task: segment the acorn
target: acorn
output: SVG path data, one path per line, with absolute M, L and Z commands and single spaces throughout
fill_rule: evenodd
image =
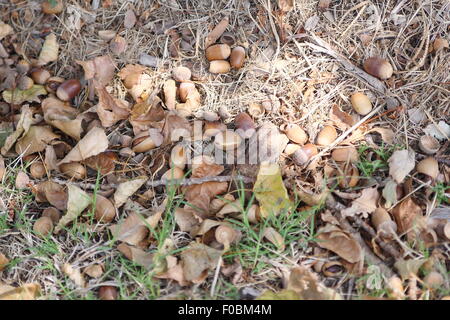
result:
M 308 136 L 306 133 L 299 125 L 295 124 L 289 124 L 284 126 L 283 125 L 282 131 L 284 131 L 286 135 L 289 139 L 290 140 L 296 143 L 301 145 L 305 144 L 308 140 Z
M 190 80 L 192 74 L 190 69 L 189 68 L 180 66 L 181 67 L 177 67 L 172 70 L 172 75 L 173 79 L 179 82 L 182 82 Z
M 247 214 L 247 218 L 250 223 L 258 223 L 261 219 L 260 207 L 258 205 L 254 204 L 248 209 Z
M 237 232 L 233 228 L 228 225 L 224 224 L 223 224 L 216 228 L 215 233 L 215 238 L 219 243 L 223 244 L 225 248 L 228 248 L 231 243 L 236 240 L 237 236 L 238 236 Z
M 169 79 L 167 80 L 166 80 L 163 86 L 164 97 L 164 101 L 166 106 L 169 110 L 171 110 L 175 109 L 176 97 L 176 84 L 174 80 L 173 79 Z
M 174 179 L 178 180 L 183 178 L 184 177 L 184 173 L 182 169 L 177 167 L 173 167 L 169 169 L 162 175 L 161 179 L 164 180 L 169 180 L 169 181 Z
M 42 214 L 43 217 L 47 217 L 51 219 L 54 224 L 57 224 L 59 221 L 61 217 L 61 213 L 57 208 L 53 207 L 47 207 L 49 208 L 45 208 Z
M 425 135 L 420 138 L 419 143 L 419 147 L 423 153 L 430 155 L 434 154 L 440 149 L 440 145 L 438 140 L 437 139 L 433 137 L 428 135 Z
M 46 173 L 45 167 L 41 161 L 36 161 L 38 162 L 33 162 L 30 166 L 30 173 L 33 178 L 37 179 L 41 179 Z
M 249 104 L 247 111 L 252 117 L 257 118 L 265 114 L 265 110 L 262 104 L 253 102 Z
M 180 100 L 185 103 L 190 92 L 197 90 L 194 83 L 190 82 L 182 82 L 179 87 L 179 94 Z
M 150 136 L 148 132 L 143 132 L 139 134 L 133 139 L 132 146 L 132 151 L 137 152 L 146 152 L 157 147 L 161 145 L 163 141 L 163 137 L 160 133 L 156 132 L 152 133 Z
M 321 146 L 325 146 L 329 145 L 335 141 L 337 137 L 337 132 L 335 128 L 331 126 L 325 126 L 318 134 L 316 139 L 316 143 Z
M 61 172 L 62 173 L 70 178 L 81 180 L 85 178 L 86 174 L 86 170 L 84 166 L 78 162 L 71 162 L 69 163 L 65 163 L 60 165 L 59 168 Z
M 63 101 L 69 101 L 71 100 L 80 92 L 81 88 L 81 84 L 79 80 L 75 79 L 71 79 L 65 81 L 59 85 L 57 89 L 56 94 L 59 99 Z
M 229 62 L 225 60 L 215 60 L 210 62 L 209 72 L 216 74 L 220 74 L 227 73 L 229 72 L 231 67 Z
M 53 229 L 53 223 L 51 218 L 44 216 L 36 220 L 33 226 L 33 231 L 39 235 L 44 237 L 51 233 Z
M 396 233 L 397 229 L 397 225 L 396 224 L 391 218 L 388 212 L 384 209 L 380 207 L 379 206 L 371 215 L 371 221 L 378 233 L 384 238 L 392 238 L 392 236 Z
M 61 0 L 44 0 L 41 4 L 42 13 L 43 12 L 46 14 L 58 14 L 62 12 L 64 8 L 63 1 Z
M 358 114 L 363 115 L 363 116 L 368 114 L 372 109 L 372 105 L 369 99 L 365 94 L 360 92 L 355 92 L 351 97 L 351 103 L 354 109 Z
M 100 30 L 99 29 L 98 34 L 100 38 L 101 39 L 105 41 L 109 41 L 116 37 L 116 33 L 117 35 L 116 31 L 112 30 Z
M 225 60 L 230 56 L 231 52 L 231 51 L 230 47 L 226 44 L 216 44 L 211 46 L 206 49 L 206 57 L 208 61 L 219 60 Z
M 46 91 L 50 93 L 55 93 L 60 85 L 66 80 L 60 77 L 50 77 L 46 82 L 45 87 Z
M 181 169 L 182 171 L 185 167 L 187 162 L 187 158 L 185 149 L 183 145 L 179 144 L 177 144 L 172 148 L 171 152 L 170 161 L 169 165 L 172 167 L 177 167 Z
M 287 155 L 289 156 L 294 154 L 297 150 L 301 148 L 301 146 L 293 143 L 288 143 L 290 144 L 287 144 L 283 152 Z
M 243 66 L 245 59 L 245 50 L 243 47 L 239 46 L 237 46 L 231 51 L 230 62 L 231 67 L 235 69 L 239 69 Z
M 223 123 L 219 121 L 205 121 L 204 130 L 204 136 L 207 137 L 212 137 L 216 135 L 220 132 L 227 130 L 227 126 Z
M 391 64 L 390 64 L 388 60 L 378 57 L 371 57 L 366 60 L 363 65 L 365 71 L 371 75 L 376 77 L 382 80 L 385 80 L 391 77 L 393 73 L 393 69 Z
M 314 144 L 308 143 L 310 144 L 306 144 L 294 152 L 293 157 L 294 162 L 298 165 L 303 165 L 307 163 L 312 157 L 318 154 L 318 150 L 316 146 Z
M 420 161 L 416 166 L 416 171 L 420 173 L 424 174 L 434 179 L 438 176 L 439 172 L 438 162 L 432 157 L 428 157 Z
M 101 195 L 97 194 L 96 196 L 95 211 L 94 215 L 96 220 L 99 221 L 107 223 L 113 221 L 116 215 L 116 210 L 112 202 L 107 198 Z
M 17 62 L 16 69 L 19 74 L 26 74 L 30 70 L 31 66 L 29 62 L 23 59 L 22 59 Z
M 241 137 L 236 133 L 235 132 L 230 130 L 225 130 L 227 131 L 222 131 L 215 135 L 215 138 L 214 142 L 215 146 L 221 149 L 226 150 L 232 150 L 238 148 L 242 141 Z
M 33 81 L 37 84 L 44 85 L 46 82 L 51 76 L 50 72 L 45 69 L 41 68 L 33 68 L 30 73 L 30 75 Z
M 98 296 L 100 300 L 117 300 L 118 296 L 118 292 L 116 288 L 117 287 L 109 286 L 101 286 L 99 289 Z
M 332 159 L 336 161 L 337 162 L 345 162 L 349 161 L 352 162 L 356 162 L 360 159 L 359 158 L 358 152 L 355 147 L 351 146 L 346 147 L 338 148 L 337 148 L 332 151 L 331 155 Z
M 256 126 L 253 120 L 247 113 L 243 112 L 242 112 L 235 117 L 235 126 L 237 130 L 237 132 L 242 138 L 247 139 L 251 137 L 255 132 L 255 130 Z
M 234 45 L 235 41 L 235 37 L 233 33 L 231 32 L 224 32 L 220 38 L 219 41 L 221 43 L 226 44 L 230 46 Z
M 33 80 L 30 77 L 26 76 L 20 76 L 17 83 L 17 87 L 21 90 L 27 90 L 31 88 L 34 84 Z
M 228 193 L 223 196 L 224 197 L 213 199 L 210 204 L 210 208 L 211 212 L 215 213 L 222 209 L 226 204 L 231 202 L 235 201 L 235 197 L 230 193 Z

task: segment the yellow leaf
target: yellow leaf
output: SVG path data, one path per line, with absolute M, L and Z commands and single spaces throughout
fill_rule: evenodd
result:
M 40 102 L 39 95 L 46 95 L 47 91 L 45 90 L 44 86 L 40 85 L 33 85 L 30 89 L 24 90 L 17 89 L 9 90 L 5 90 L 2 95 L 5 102 L 15 104 L 21 104 L 26 101 L 29 102 Z
M 281 170 L 277 164 L 262 163 L 260 167 L 256 181 L 253 190 L 261 208 L 261 215 L 263 218 L 267 217 L 271 214 L 278 216 L 282 211 L 290 209 L 291 204 L 281 176 Z

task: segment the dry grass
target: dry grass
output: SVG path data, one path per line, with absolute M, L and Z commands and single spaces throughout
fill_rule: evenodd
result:
M 326 14 L 317 9 L 317 1 L 297 0 L 295 8 L 283 17 L 276 11 L 276 1 L 256 0 L 210 1 L 206 0 L 136 1 L 116 1 L 109 7 L 92 11 L 91 1 L 67 0 L 67 11 L 57 17 L 43 16 L 36 1 L 28 1 L 0 4 L 2 20 L 7 21 L 13 12 L 20 18 L 9 20 L 17 33 L 17 43 L 23 43 L 24 55 L 34 58 L 39 51 L 41 39 L 38 35 L 46 30 L 52 30 L 60 40 L 60 59 L 50 67 L 54 74 L 66 78 L 82 76 L 82 69 L 73 61 L 86 60 L 99 55 L 111 53 L 106 42 L 98 38 L 98 30 L 112 29 L 127 40 L 128 48 L 123 54 L 114 57 L 118 70 L 128 63 L 138 63 L 140 54 L 145 53 L 159 58 L 159 66 L 150 72 L 157 88 L 170 76 L 170 70 L 177 65 L 192 65 L 205 79 L 197 82 L 202 94 L 203 110 L 218 110 L 223 106 L 233 115 L 245 110 L 250 103 L 272 99 L 279 102 L 279 108 L 260 117 L 257 122 L 271 121 L 277 124 L 298 123 L 306 130 L 312 141 L 323 125 L 328 121 L 331 105 L 336 104 L 344 111 L 351 111 L 350 96 L 354 91 L 364 91 L 380 109 L 379 114 L 387 110 L 387 97 L 393 97 L 406 109 L 417 108 L 425 112 L 428 118 L 422 126 L 411 123 L 407 113 L 398 113 L 396 118 L 382 117 L 371 123 L 375 126 L 391 128 L 395 133 L 397 144 L 415 146 L 425 124 L 449 119 L 450 105 L 450 50 L 428 54 L 428 46 L 439 36 L 449 39 L 450 18 L 450 4 L 447 0 L 358 1 L 354 0 L 334 1 Z M 13 283 L 38 281 L 48 298 L 91 298 L 96 287 L 107 284 L 119 286 L 123 297 L 136 298 L 159 298 L 181 296 L 193 298 L 208 298 L 214 274 L 202 285 L 184 289 L 173 283 L 150 284 L 151 279 L 136 267 L 130 266 L 113 247 L 105 232 L 88 236 L 80 229 L 52 239 L 52 243 L 41 242 L 30 233 L 30 222 L 41 209 L 30 199 L 5 181 L 1 195 L 4 202 L 11 207 L 11 201 L 22 201 L 29 206 L 11 229 L 0 234 L 0 249 L 8 256 L 14 257 L 14 266 L 1 276 Z M 316 260 L 307 240 L 311 235 L 304 224 L 298 231 L 289 233 L 292 240 L 284 254 L 265 247 L 256 272 L 249 270 L 257 264 L 251 258 L 237 255 L 244 267 L 244 281 L 235 285 L 219 276 L 214 298 L 240 298 L 236 288 L 251 286 L 261 289 L 281 287 L 279 281 L 292 266 L 300 262 L 307 264 Z M 382 95 L 344 69 L 335 59 L 313 50 L 301 35 L 306 22 L 309 29 L 358 66 L 370 55 L 379 55 L 388 59 L 394 67 L 395 80 L 387 82 L 388 92 Z M 225 14 L 230 16 L 229 30 L 235 34 L 236 42 L 247 49 L 248 58 L 244 68 L 225 75 L 210 75 L 204 54 L 203 37 Z M 82 268 L 94 263 L 104 263 L 110 268 L 101 280 L 91 282 L 86 289 L 79 290 L 62 276 L 58 266 L 66 262 Z M 172 58 L 169 51 L 170 41 L 169 29 L 190 30 L 196 39 L 192 52 L 180 52 L 180 58 Z M 348 298 L 355 298 L 354 280 L 342 285 L 349 278 L 345 277 L 337 281 L 328 279 L 328 285 L 336 287 Z M 123 19 L 128 6 L 146 17 L 130 30 L 124 28 Z M 289 170 L 289 178 L 300 187 L 315 188 L 309 176 L 300 170 Z M 188 241 L 187 235 L 170 227 L 171 236 L 180 247 Z M 120 81 L 114 81 L 113 92 L 124 98 L 125 92 Z M 79 30 L 70 24 L 80 16 L 84 22 Z M 20 168 L 20 162 L 10 164 L 9 174 Z M 281 20 L 285 32 L 278 32 Z M 81 98 L 78 106 L 85 108 Z

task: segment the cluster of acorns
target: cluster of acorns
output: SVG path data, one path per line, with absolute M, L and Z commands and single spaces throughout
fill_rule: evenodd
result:
M 231 49 L 229 45 L 221 43 L 212 45 L 206 49 L 206 57 L 210 64 L 209 68 L 209 72 L 217 74 L 228 73 L 232 68 L 239 69 L 243 66 L 245 58 L 245 49 L 241 46 L 237 46 Z

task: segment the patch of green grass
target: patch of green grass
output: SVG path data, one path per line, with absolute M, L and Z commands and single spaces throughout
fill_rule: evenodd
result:
M 450 202 L 448 194 L 450 191 L 450 186 L 447 185 L 442 182 L 437 182 L 435 186 L 432 187 L 432 191 L 436 193 L 436 202 L 438 206 L 443 203 L 450 204 Z
M 374 173 L 380 170 L 384 171 L 388 169 L 388 160 L 391 156 L 394 151 L 401 149 L 400 146 L 396 145 L 388 146 L 383 144 L 383 145 L 377 148 L 373 148 L 366 145 L 361 145 L 358 150 L 359 155 L 360 159 L 356 164 L 362 176 L 369 177 L 373 177 Z M 378 159 L 373 160 L 368 157 L 369 152 L 375 153 L 378 157 Z

